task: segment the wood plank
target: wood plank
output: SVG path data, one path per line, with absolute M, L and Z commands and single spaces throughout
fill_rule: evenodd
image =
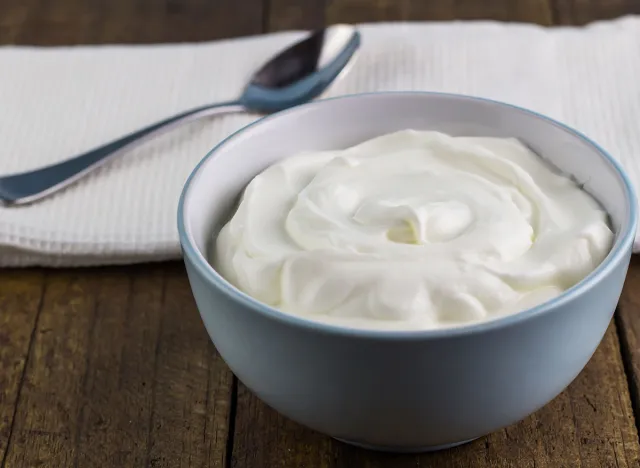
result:
M 4 467 L 51 466 L 201 466 L 224 467 L 225 461 L 232 383 L 232 375 L 213 348 L 198 315 L 182 265 L 174 263 L 148 266 L 56 271 L 48 275 L 45 294 L 22 386 Z M 21 288 L 32 294 L 38 281 L 23 281 Z
M 322 28 L 325 23 L 325 6 L 326 0 L 306 0 L 302 2 L 295 0 L 270 0 L 267 2 L 266 23 L 265 30 L 270 32 L 284 30 L 312 30 Z
M 640 414 L 640 258 L 634 254 L 627 276 L 616 316 L 621 342 L 622 353 L 629 381 L 629 388 L 636 419 Z
M 333 0 L 328 5 L 326 15 L 327 23 L 345 22 L 352 23 L 386 21 L 418 21 L 469 20 L 486 19 L 504 21 L 534 22 L 545 25 L 552 24 L 552 9 L 549 0 L 524 0 L 520 1 L 506 0 L 481 1 L 475 0 L 450 0 L 428 1 L 400 0 Z
M 21 383 L 30 346 L 33 341 L 33 331 L 37 320 L 43 293 L 44 279 L 44 273 L 40 270 L 33 271 L 3 270 L 0 274 L 0 467 L 5 458 L 12 428 L 14 422 L 15 408 L 19 395 Z
M 154 391 L 154 405 L 152 414 L 147 463 L 153 466 L 197 466 L 224 467 L 225 460 L 232 382 L 232 375 L 211 344 L 197 311 L 184 269 L 173 266 L 165 271 L 164 304 L 156 353 Z
M 627 467 L 638 466 L 640 456 L 635 425 L 622 364 L 616 331 L 612 325 L 595 355 L 584 371 L 570 387 L 547 406 L 520 423 L 461 447 L 437 453 L 420 455 L 389 455 L 353 448 L 307 429 L 288 420 L 267 407 L 241 385 L 238 395 L 232 466 L 243 467 L 283 466 L 292 467 L 316 466 L 342 468 L 365 466 L 372 468 L 383 467 L 457 467 L 461 468 L 484 467 L 552 468 L 581 466 L 588 467 Z
M 98 274 L 65 272 L 49 276 L 46 283 L 46 290 L 27 367 L 17 408 L 11 441 L 6 458 L 6 467 L 31 466 L 73 466 L 75 459 L 75 446 L 77 435 L 77 422 L 80 415 L 82 388 L 88 357 L 88 351 L 94 323 L 96 298 L 95 293 L 98 283 Z
M 155 349 L 158 341 L 159 321 L 162 312 L 164 275 L 161 267 L 154 267 L 140 274 L 128 274 L 126 269 L 110 270 L 98 273 L 100 286 L 97 292 L 96 313 L 83 383 L 83 399 L 81 411 L 78 419 L 77 458 L 79 466 L 106 466 L 110 462 L 119 466 L 143 466 L 146 462 L 147 451 L 144 443 L 147 439 L 150 427 L 155 371 Z
M 553 0 L 554 22 L 560 24 L 569 24 L 582 25 L 594 21 L 615 18 L 625 15 L 636 14 L 640 13 L 640 0 Z
M 166 0 L 161 2 L 157 0 L 67 0 L 61 1 L 39 0 L 3 0 L 0 4 L 0 43 L 10 43 L 40 45 L 62 45 L 96 43 L 144 43 L 204 41 L 260 33 L 263 28 L 263 0 L 218 0 L 214 1 L 196 0 Z

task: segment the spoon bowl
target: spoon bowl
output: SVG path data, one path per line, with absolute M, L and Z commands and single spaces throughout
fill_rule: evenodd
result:
M 355 27 L 348 25 L 337 25 L 318 31 L 275 56 L 256 72 L 245 89 L 240 100 L 245 108 L 263 113 L 277 112 L 307 102 L 321 95 L 345 69 L 353 57 L 360 44 L 360 36 Z

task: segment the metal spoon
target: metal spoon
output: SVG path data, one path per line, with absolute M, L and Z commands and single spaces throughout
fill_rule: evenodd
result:
M 213 104 L 192 109 L 154 124 L 90 151 L 62 162 L 31 171 L 0 177 L 0 205 L 10 206 L 32 203 L 56 192 L 73 183 L 101 165 L 143 142 L 180 124 L 206 116 L 228 112 L 249 111 L 261 113 L 271 113 L 310 101 L 321 94 L 345 68 L 360 45 L 360 35 L 354 26 L 347 25 L 336 25 L 317 31 L 276 55 L 254 74 L 237 101 Z

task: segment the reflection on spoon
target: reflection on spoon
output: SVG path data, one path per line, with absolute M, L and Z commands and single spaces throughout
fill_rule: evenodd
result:
M 318 96 L 335 80 L 352 58 L 360 43 L 360 35 L 354 26 L 347 25 L 336 25 L 315 32 L 275 56 L 254 74 L 241 95 L 236 101 L 212 104 L 192 109 L 149 126 L 83 154 L 50 166 L 18 174 L 0 177 L 0 204 L 9 206 L 32 203 L 56 192 L 78 180 L 107 161 L 161 133 L 189 121 L 214 114 L 243 111 L 266 113 L 274 112 L 307 102 Z

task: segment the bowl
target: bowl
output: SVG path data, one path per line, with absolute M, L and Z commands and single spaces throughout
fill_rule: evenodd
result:
M 519 421 L 557 396 L 582 370 L 604 336 L 620 295 L 629 262 L 637 221 L 636 200 L 631 184 L 618 164 L 602 148 L 574 130 L 534 112 L 498 102 L 464 96 L 433 93 L 373 93 L 314 102 L 266 117 L 230 136 L 207 155 L 187 181 L 180 202 L 178 220 L 180 240 L 191 287 L 205 327 L 221 356 L 240 380 L 265 403 L 296 422 L 333 437 L 356 445 L 388 451 L 410 452 L 440 449 L 463 443 Z M 218 229 L 227 221 L 241 191 L 256 174 L 279 159 L 302 151 L 342 149 L 379 135 L 407 128 L 442 131 L 453 135 L 516 137 L 565 173 L 573 176 L 608 211 L 615 234 L 614 246 L 602 264 L 585 279 L 556 298 L 526 311 L 487 322 L 449 329 L 414 331 L 388 331 L 353 329 L 315 322 L 280 312 L 244 294 L 221 277 L 207 261 Z

